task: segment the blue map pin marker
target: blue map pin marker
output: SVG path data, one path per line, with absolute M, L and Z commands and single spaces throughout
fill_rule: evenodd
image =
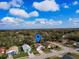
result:
M 39 43 L 41 39 L 41 35 L 40 34 L 36 34 L 35 37 L 37 43 Z

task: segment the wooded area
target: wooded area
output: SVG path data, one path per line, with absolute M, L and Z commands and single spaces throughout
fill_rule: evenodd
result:
M 43 43 L 43 42 L 45 42 L 45 41 L 61 41 L 63 39 L 63 35 L 67 35 L 67 37 L 66 38 L 69 38 L 71 40 L 79 41 L 79 30 L 78 29 L 74 30 L 74 29 L 49 29 L 49 30 L 3 30 L 3 31 L 0 31 L 0 47 L 5 47 L 8 48 L 12 46 L 17 45 L 17 46 L 21 46 L 22 44 L 27 43 L 27 44 L 31 45 L 35 43 L 35 35 L 36 33 L 40 33 L 42 36 L 41 42 Z M 68 34 L 68 35 L 67 34 Z

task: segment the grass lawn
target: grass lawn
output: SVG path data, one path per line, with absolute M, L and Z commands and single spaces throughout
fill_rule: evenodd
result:
M 21 52 L 22 53 L 12 56 L 15 58 L 13 59 L 24 57 L 28 57 L 27 53 Z
M 5 54 L 0 54 L 0 59 L 6 59 L 7 55 Z

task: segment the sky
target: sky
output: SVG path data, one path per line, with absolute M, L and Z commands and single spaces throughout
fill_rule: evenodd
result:
M 51 28 L 49 29 L 56 28 L 79 28 L 79 0 L 0 0 L 0 30 L 15 29 L 46 29 Z

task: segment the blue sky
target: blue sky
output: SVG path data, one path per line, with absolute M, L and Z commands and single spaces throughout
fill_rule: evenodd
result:
M 3 30 L 12 29 L 40 29 L 55 28 L 79 28 L 79 0 L 0 0 L 0 27 L 1 31 L 3 28 Z

